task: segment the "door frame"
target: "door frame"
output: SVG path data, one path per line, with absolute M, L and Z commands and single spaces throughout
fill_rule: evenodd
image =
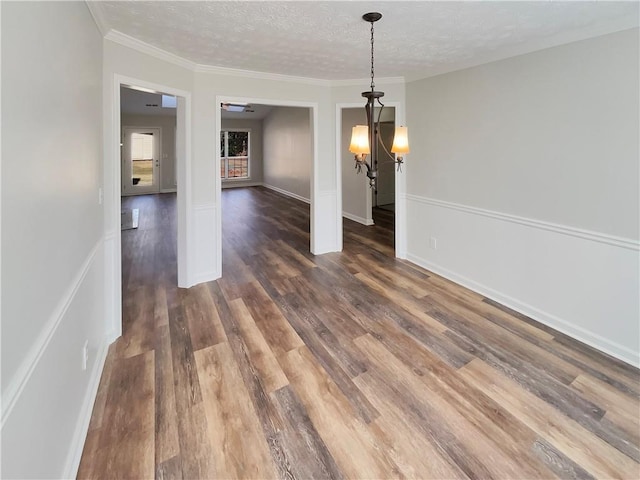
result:
M 343 247 L 343 224 L 342 199 L 342 110 L 353 108 L 364 108 L 362 102 L 356 103 L 336 103 L 336 118 L 335 122 L 336 128 L 335 134 L 336 142 L 336 151 L 335 155 L 336 163 L 335 167 L 336 171 L 336 201 L 338 225 L 338 251 L 342 251 Z M 395 255 L 397 258 L 406 259 L 406 168 L 407 166 L 405 162 L 401 173 L 395 172 Z M 395 111 L 395 126 L 405 125 L 405 112 L 403 102 L 385 102 L 385 106 L 394 107 Z
M 121 196 L 148 194 L 160 193 L 161 189 L 162 169 L 162 127 L 157 126 L 153 127 L 127 126 L 122 126 L 122 143 L 121 186 L 122 184 Z M 126 189 L 124 174 L 124 168 L 127 162 L 124 153 L 126 150 L 126 130 L 141 131 L 153 130 L 159 132 L 154 135 L 154 158 L 154 174 L 155 185 L 147 186 L 131 186 L 130 189 Z
M 135 86 L 172 95 L 177 96 L 176 129 L 176 172 L 177 194 L 176 214 L 177 218 L 177 262 L 178 286 L 187 288 L 193 284 L 192 266 L 193 248 L 192 218 L 191 151 L 192 146 L 191 110 L 192 94 L 188 91 L 119 74 L 114 74 L 111 78 L 111 88 L 105 88 L 105 103 L 108 115 L 105 124 L 104 201 L 105 225 L 104 245 L 105 251 L 105 313 L 109 340 L 113 341 L 122 335 L 122 274 L 121 261 L 122 257 L 120 216 L 121 206 L 121 169 L 120 146 L 121 140 L 120 90 L 121 86 Z
M 278 107 L 298 107 L 307 108 L 310 112 L 312 140 L 312 166 L 310 176 L 310 252 L 314 254 L 325 253 L 318 251 L 317 245 L 323 241 L 315 237 L 320 234 L 320 229 L 315 225 L 319 218 L 318 211 L 319 175 L 318 137 L 319 133 L 318 120 L 318 103 L 312 102 L 297 101 L 270 99 L 225 95 L 216 95 L 215 122 L 216 126 L 215 139 L 219 142 L 221 127 L 221 103 L 239 103 L 258 104 Z M 216 221 L 216 261 L 218 270 L 216 273 L 218 277 L 222 277 L 222 215 L 218 214 Z M 219 174 L 221 161 L 219 145 L 215 147 L 215 192 L 216 204 L 221 209 L 221 201 L 222 181 Z

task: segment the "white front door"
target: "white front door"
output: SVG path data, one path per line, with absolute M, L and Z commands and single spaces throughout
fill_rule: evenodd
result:
M 161 152 L 161 129 L 157 127 L 148 128 L 134 127 L 123 127 L 122 161 L 122 195 L 131 195 L 155 193 L 159 193 L 160 185 L 160 177 L 159 179 Z

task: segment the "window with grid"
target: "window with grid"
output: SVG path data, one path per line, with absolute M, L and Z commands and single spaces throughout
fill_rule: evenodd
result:
M 250 132 L 246 130 L 239 131 L 235 130 L 230 130 L 226 131 L 221 131 L 220 143 L 221 167 L 221 179 L 230 179 L 249 178 L 249 142 Z

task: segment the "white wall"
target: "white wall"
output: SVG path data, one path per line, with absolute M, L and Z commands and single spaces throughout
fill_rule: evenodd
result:
M 245 180 L 223 180 L 222 184 L 222 188 L 246 186 L 261 184 L 263 180 L 263 124 L 262 120 L 237 119 L 221 119 L 221 124 L 223 129 L 246 129 L 250 131 L 250 165 L 249 172 L 250 178 Z
M 407 213 L 409 258 L 631 363 L 638 364 L 640 348 L 639 275 L 639 213 L 638 28 L 578 42 L 407 84 L 407 122 L 411 129 L 411 161 L 407 162 Z M 431 238 L 436 240 L 436 249 L 429 248 Z
M 160 182 L 160 191 L 165 192 L 176 191 L 176 151 L 175 147 L 176 125 L 176 116 L 164 115 L 149 115 L 127 114 L 123 113 L 121 116 L 121 125 L 123 128 L 128 126 L 141 127 L 161 127 L 161 133 L 162 143 L 161 147 L 162 151 Z
M 2 270 L 2 478 L 56 478 L 75 475 L 106 349 L 103 283 L 103 213 L 98 201 L 98 189 L 102 182 L 102 119 L 101 96 L 102 39 L 84 2 L 47 3 L 2 2 Z M 81 370 L 81 351 L 86 340 L 89 347 L 89 362 L 86 370 Z
M 372 225 L 373 221 L 371 213 L 371 191 L 365 169 L 360 174 L 356 173 L 355 167 L 354 154 L 349 151 L 350 141 L 353 125 L 366 125 L 367 121 L 364 107 L 342 108 L 341 121 L 341 140 L 342 190 L 342 214 L 347 218 L 366 225 Z
M 294 197 L 309 202 L 310 200 L 310 185 L 313 162 L 313 149 L 310 112 L 308 108 L 286 107 L 275 107 L 263 121 L 263 140 L 264 150 L 263 183 L 267 186 Z

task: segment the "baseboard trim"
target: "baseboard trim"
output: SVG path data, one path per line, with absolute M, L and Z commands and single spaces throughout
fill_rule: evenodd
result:
M 247 182 L 237 181 L 234 181 L 230 182 L 222 182 L 221 189 L 233 188 L 250 187 L 260 186 L 264 185 L 260 182 Z
M 216 271 L 210 271 L 208 272 L 203 272 L 198 274 L 194 276 L 194 285 L 207 282 L 214 281 L 220 278 L 220 274 L 218 276 Z
M 482 295 L 506 306 L 560 332 L 637 368 L 640 367 L 640 354 L 624 346 L 582 328 L 574 324 L 519 300 L 443 267 L 418 256 L 408 253 L 407 260 Z
M 279 193 L 309 204 L 311 203 L 310 199 L 303 197 L 299 195 L 282 189 L 265 183 L 261 185 L 271 190 L 275 191 Z
M 66 291 L 26 355 L 2 396 L 2 419 L 0 428 L 3 428 L 21 394 L 29 381 L 37 365 L 59 326 L 96 257 L 98 251 L 103 243 L 102 237 L 93 247 Z
M 176 193 L 177 191 L 177 190 L 174 186 L 174 188 L 161 189 L 160 192 L 161 194 L 170 193 Z
M 373 219 L 366 219 L 362 217 L 351 214 L 343 211 L 342 214 L 343 217 L 348 219 L 366 226 L 370 226 L 375 224 L 374 223 Z
M 112 335 L 108 335 L 105 339 L 96 359 L 87 390 L 84 399 L 71 443 L 71 445 L 65 466 L 63 472 L 63 478 L 76 478 L 87 436 L 94 405 L 98 390 L 108 351 L 108 347 L 111 340 Z
M 640 251 L 640 241 L 629 238 L 615 236 L 607 234 L 549 222 L 475 207 L 411 194 L 407 194 L 403 197 L 408 201 L 455 210 L 531 227 L 554 232 L 575 237 L 628 249 L 636 251 Z

